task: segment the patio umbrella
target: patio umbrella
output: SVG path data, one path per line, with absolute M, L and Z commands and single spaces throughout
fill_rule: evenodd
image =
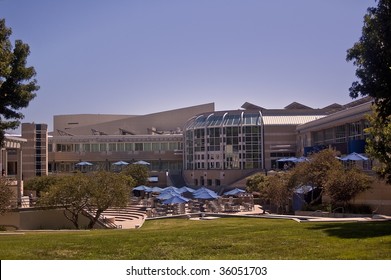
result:
M 166 200 L 174 196 L 179 196 L 181 195 L 177 192 L 169 190 L 170 191 L 163 192 L 162 191 L 158 197 L 157 195 L 157 199 L 164 200 Z
M 201 192 L 205 191 L 210 192 L 215 192 L 203 186 L 202 187 L 194 191 L 193 194 L 194 195 Z
M 364 161 L 368 160 L 368 158 L 357 153 L 354 152 L 346 156 L 341 158 L 342 161 L 349 161 L 347 160 L 356 161 Z
M 310 160 L 306 157 L 303 156 L 296 159 L 298 160 L 295 162 L 305 162 Z
M 142 191 L 146 191 L 146 192 L 150 190 L 152 188 L 142 185 L 136 187 L 132 190 Z
M 211 191 L 203 190 L 195 194 L 193 193 L 194 198 L 201 199 L 215 199 L 219 197 L 216 192 Z
M 182 196 L 175 195 L 170 198 L 163 201 L 163 204 L 180 204 L 185 203 L 189 201 L 190 200 Z
M 93 164 L 89 162 L 85 161 L 83 161 L 76 164 L 78 166 L 92 166 Z
M 282 158 L 277 160 L 277 162 L 297 162 L 298 160 L 298 158 L 294 157 L 291 157 L 287 158 Z
M 157 193 L 161 193 L 163 189 L 159 187 L 155 187 L 157 186 L 154 187 L 149 189 L 147 192 Z
M 132 163 L 135 164 L 146 165 L 150 165 L 150 163 L 142 160 L 139 160 L 139 161 Z
M 234 188 L 236 189 L 233 189 L 224 193 L 224 195 L 236 195 L 241 193 L 245 193 L 247 191 L 238 188 Z
M 127 165 L 130 163 L 123 161 L 119 161 L 112 164 L 116 166 L 122 166 Z
M 195 192 L 195 190 L 186 186 L 184 186 L 178 189 L 180 193 L 184 193 L 187 192 L 191 193 Z
M 179 188 L 172 186 L 168 186 L 170 187 L 167 187 L 162 190 L 163 192 L 168 191 L 173 191 L 178 192 L 179 195 L 180 193 Z

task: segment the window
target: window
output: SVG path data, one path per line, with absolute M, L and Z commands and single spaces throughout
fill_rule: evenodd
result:
M 144 151 L 152 151 L 152 143 L 144 143 L 143 145 Z
M 132 151 L 133 149 L 133 143 L 125 143 L 125 151 Z
M 135 151 L 143 151 L 143 143 L 135 143 Z
M 99 152 L 100 151 L 99 146 L 99 144 L 91 144 L 91 152 Z
M 155 151 L 160 151 L 160 143 L 152 143 L 152 150 Z

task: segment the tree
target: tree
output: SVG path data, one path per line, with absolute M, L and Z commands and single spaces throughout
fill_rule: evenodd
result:
M 297 163 L 295 167 L 291 171 L 291 177 L 289 183 L 291 186 L 293 188 L 301 186 L 311 186 L 320 190 L 319 195 L 315 197 L 310 203 L 310 205 L 317 204 L 321 200 L 323 192 L 324 192 L 326 183 L 329 178 L 328 173 L 333 170 L 339 170 L 343 169 L 342 164 L 336 159 L 336 155 L 334 151 L 327 149 L 321 151 L 310 156 L 310 160 L 301 163 Z
M 291 188 L 289 184 L 290 177 L 290 173 L 286 172 L 281 172 L 271 175 L 267 176 L 263 174 L 257 174 L 248 178 L 246 184 L 247 190 L 251 192 L 259 192 L 261 198 L 264 200 L 265 204 L 269 204 L 270 209 L 273 205 L 277 212 L 285 212 L 284 206 L 288 205 L 293 193 Z
M 368 117 L 370 125 L 365 131 L 371 135 L 367 140 L 366 150 L 367 154 L 379 161 L 374 165 L 374 169 L 377 173 L 382 179 L 386 179 L 387 183 L 391 184 L 391 116 L 388 116 L 385 121 L 382 121 L 377 110 L 375 108 L 372 115 Z
M 371 177 L 355 167 L 346 170 L 343 165 L 336 157 L 334 151 L 326 149 L 310 156 L 310 160 L 308 162 L 298 163 L 296 167 L 292 169 L 289 184 L 292 188 L 296 188 L 300 186 L 309 186 L 316 187 L 319 191 L 319 196 L 315 198 L 309 203 L 313 205 L 320 201 L 323 195 L 327 195 L 330 199 L 331 204 L 336 204 L 341 203 L 345 205 L 358 194 L 370 188 L 372 180 Z
M 49 206 L 60 206 L 64 208 L 64 216 L 78 229 L 80 228 L 79 217 L 88 211 L 88 215 L 84 215 L 91 220 L 90 221 L 87 228 L 93 228 L 103 212 L 110 207 L 122 207 L 126 206 L 129 200 L 130 190 L 129 182 L 132 181 L 126 175 L 104 171 L 100 171 L 95 173 L 78 173 L 71 175 L 56 176 L 57 180 L 46 180 L 44 184 L 38 184 L 45 187 L 45 191 L 41 191 L 41 195 L 37 204 Z
M 362 29 L 362 35 L 358 42 L 355 43 L 354 46 L 347 51 L 347 61 L 353 61 L 353 64 L 357 67 L 356 74 L 360 81 L 353 82 L 349 90 L 351 98 L 356 98 L 360 95 L 373 97 L 378 111 L 379 116 L 383 120 L 391 115 L 391 0 L 378 0 L 378 6 L 368 8 L 367 13 L 364 17 L 364 25 Z
M 61 176 L 38 176 L 30 179 L 25 183 L 24 188 L 26 190 L 33 191 L 37 192 L 36 193 L 39 197 L 42 192 L 46 192 L 51 187 L 49 186 L 55 185 L 58 179 L 61 179 Z
M 148 169 L 149 168 L 144 165 L 140 164 L 128 164 L 122 171 L 122 173 L 133 178 L 134 182 L 134 186 L 145 185 L 148 183 L 148 179 L 149 175 Z
M 89 199 L 87 207 L 92 215 L 88 228 L 93 228 L 95 224 L 98 220 L 102 213 L 110 207 L 124 207 L 128 204 L 130 192 L 129 179 L 125 174 L 108 172 L 106 171 L 100 171 L 90 176 L 89 181 Z
M 346 170 L 340 169 L 335 169 L 331 170 L 328 174 L 328 178 L 325 184 L 325 193 L 329 196 L 331 204 L 334 205 L 340 203 L 342 203 L 345 208 L 348 203 L 351 200 L 360 193 L 370 188 L 372 182 L 372 178 L 364 173 L 360 170 L 355 167 Z
M 28 106 L 30 101 L 36 96 L 36 92 L 39 88 L 37 81 L 33 78 L 36 74 L 34 67 L 26 67 L 27 62 L 27 58 L 30 53 L 29 46 L 20 40 L 15 40 L 15 46 L 13 47 L 10 39 L 12 32 L 11 28 L 7 28 L 4 19 L 0 19 L 0 146 L 2 146 L 4 139 L 4 131 L 8 129 L 14 129 L 18 127 L 24 116 L 19 110 Z
M 11 206 L 11 201 L 14 194 L 10 188 L 9 189 L 9 185 L 7 181 L 4 177 L 0 177 L 0 215 L 6 212 Z
M 379 161 L 379 165 L 376 170 L 381 178 L 386 178 L 388 183 L 391 183 L 391 156 L 389 152 L 391 148 L 390 140 L 391 114 L 391 0 L 378 0 L 377 7 L 368 8 L 367 13 L 364 17 L 364 25 L 362 29 L 362 35 L 358 42 L 356 42 L 352 48 L 347 51 L 347 61 L 353 61 L 354 66 L 357 66 L 356 75 L 360 80 L 353 83 L 350 89 L 350 96 L 356 98 L 360 95 L 373 97 L 375 105 L 373 109 L 373 115 L 370 119 L 370 128 L 366 131 L 372 136 L 367 142 L 367 148 L 366 152 L 372 157 Z
M 89 190 L 90 181 L 88 179 L 85 174 L 79 173 L 72 175 L 68 175 L 58 176 L 56 180 L 50 185 L 46 192 L 41 193 L 41 196 L 37 202 L 38 204 L 48 206 L 60 206 L 64 208 L 64 216 L 78 229 L 80 228 L 79 223 L 79 217 L 87 208 L 90 199 Z

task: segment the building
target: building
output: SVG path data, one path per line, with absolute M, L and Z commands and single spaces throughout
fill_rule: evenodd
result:
M 54 130 L 49 137 L 45 124 L 23 124 L 22 132 L 23 142 L 17 145 L 23 148 L 23 170 L 19 170 L 22 156 L 22 151 L 13 149 L 2 150 L 2 159 L 8 174 L 23 174 L 24 179 L 47 174 L 67 173 L 82 169 L 76 164 L 85 160 L 93 165 L 81 170 L 119 170 L 115 163 L 121 160 L 130 163 L 142 160 L 149 163 L 151 186 L 185 185 L 193 187 L 206 186 L 221 192 L 224 188 L 244 187 L 247 177 L 259 172 L 282 168 L 279 158 L 305 155 L 326 147 L 333 147 L 342 155 L 354 152 L 363 153 L 365 146 L 365 129 L 368 125 L 365 115 L 371 112 L 371 99 L 365 98 L 344 105 L 335 104 L 319 109 L 315 109 L 295 102 L 282 109 L 268 109 L 246 102 L 242 106 L 241 110 L 214 111 L 214 103 L 210 103 L 167 111 L 144 115 L 117 115 L 85 114 L 54 116 Z M 376 187 L 356 200 L 363 204 L 365 200 L 375 209 L 381 208 L 391 213 L 391 195 L 389 189 L 381 182 L 376 182 Z
M 1 176 L 6 178 L 8 180 L 10 187 L 14 194 L 15 199 L 13 203 L 16 206 L 23 206 L 22 200 L 23 196 L 23 146 L 28 140 L 18 137 L 11 136 L 9 135 L 5 135 L 4 145 L 1 147 L 0 166 L 2 172 Z M 28 196 L 27 199 L 28 202 Z
M 367 115 L 371 114 L 372 100 L 369 98 L 364 98 L 346 105 L 336 112 L 317 120 L 303 124 L 297 126 L 297 133 L 298 153 L 305 155 L 327 147 L 333 148 L 342 155 L 345 155 L 354 152 L 361 154 L 365 153 L 365 139 L 369 136 L 365 130 L 369 124 L 366 118 Z M 372 175 L 375 179 L 371 189 L 358 195 L 353 202 L 354 204 L 369 205 L 374 212 L 391 214 L 391 187 L 383 181 L 378 179 L 372 170 L 372 161 L 364 161 L 359 164 L 366 172 Z
M 313 109 L 298 103 L 293 103 L 282 109 L 266 109 L 249 103 L 245 103 L 242 110 L 230 111 L 210 112 L 197 115 L 187 121 L 184 127 L 184 176 L 187 183 L 194 186 L 204 185 L 215 188 L 238 185 L 241 180 L 256 172 L 269 170 L 273 168 L 278 168 L 276 160 L 285 156 L 295 156 L 297 151 L 296 140 L 296 125 L 324 117 L 330 109 Z
M 112 170 L 115 162 L 120 161 L 131 162 L 142 160 L 149 162 L 155 185 L 182 185 L 197 186 L 206 185 L 213 188 L 227 187 L 255 172 L 272 168 L 278 158 L 287 155 L 296 155 L 296 126 L 325 116 L 330 111 L 329 107 L 322 109 L 313 109 L 298 103 L 293 103 L 283 109 L 266 109 L 246 102 L 240 110 L 218 112 L 214 110 L 214 104 L 210 103 L 179 109 L 140 116 L 128 115 L 63 115 L 54 117 L 54 133 L 49 139 L 48 160 L 48 172 L 71 172 L 77 169 L 77 162 L 87 161 L 93 164 L 92 169 Z
M 325 146 L 334 148 L 342 154 L 348 154 L 354 152 L 361 153 L 365 153 L 365 140 L 368 136 L 365 131 L 369 124 L 365 117 L 371 113 L 372 100 L 369 98 L 364 98 L 346 105 L 336 112 L 325 117 L 317 120 L 302 124 L 297 126 L 297 131 L 298 153 L 305 155 Z

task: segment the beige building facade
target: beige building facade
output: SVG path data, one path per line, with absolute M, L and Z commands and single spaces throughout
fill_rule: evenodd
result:
M 2 162 L 7 162 L 7 173 L 19 174 L 19 178 L 26 179 L 39 175 L 67 173 L 77 171 L 108 170 L 117 171 L 123 167 L 115 165 L 120 161 L 131 163 L 142 161 L 147 162 L 150 172 L 150 185 L 162 187 L 172 185 L 180 187 L 185 185 L 193 187 L 206 186 L 220 192 L 227 188 L 244 187 L 247 177 L 258 172 L 266 172 L 273 169 L 281 169 L 280 158 L 294 156 L 298 157 L 326 147 L 333 147 L 343 155 L 354 151 L 360 153 L 364 151 L 366 134 L 364 130 L 368 125 L 365 117 L 371 110 L 371 101 L 365 98 L 345 105 L 334 104 L 320 109 L 314 109 L 295 102 L 282 109 L 268 109 L 246 102 L 240 110 L 214 111 L 214 104 L 210 103 L 140 116 L 130 115 L 99 115 L 83 114 L 54 116 L 54 131 L 49 135 L 46 124 L 26 124 L 22 125 L 23 149 L 14 149 L 2 150 Z M 390 194 L 387 188 L 372 188 L 373 195 L 363 194 L 364 198 L 372 202 L 373 209 L 378 208 L 380 198 L 387 198 L 381 204 L 383 209 L 387 209 Z M 90 162 L 91 166 L 77 166 L 81 162 Z M 23 156 L 23 166 L 16 164 Z

